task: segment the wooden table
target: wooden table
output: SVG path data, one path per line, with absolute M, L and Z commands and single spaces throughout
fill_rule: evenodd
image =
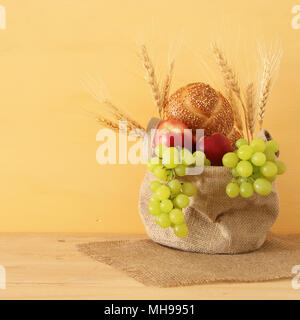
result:
M 6 268 L 7 287 L 5 291 L 0 289 L 0 299 L 139 299 L 300 299 L 300 290 L 294 290 L 291 286 L 291 280 L 287 280 L 258 283 L 221 283 L 186 287 L 168 288 L 147 287 L 122 273 L 104 264 L 95 261 L 77 251 L 76 244 L 93 241 L 102 241 L 115 239 L 145 238 L 145 235 L 112 235 L 65 233 L 0 233 L 0 264 Z

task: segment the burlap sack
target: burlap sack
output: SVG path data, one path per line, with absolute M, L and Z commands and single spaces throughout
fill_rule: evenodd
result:
M 152 180 L 157 180 L 151 172 L 147 171 L 140 189 L 139 204 L 139 212 L 146 229 L 147 233 L 152 240 L 156 242 L 174 248 L 194 252 L 217 254 L 233 254 L 253 251 L 259 249 L 263 244 L 266 238 L 266 233 L 274 223 L 279 213 L 279 199 L 275 182 L 273 183 L 272 192 L 267 196 L 260 196 L 255 193 L 253 196 L 247 199 L 239 197 L 232 199 L 228 197 L 225 191 L 227 184 L 232 180 L 231 170 L 221 166 L 205 167 L 202 175 L 188 176 L 180 179 L 182 182 L 187 181 L 192 182 L 197 187 L 197 193 L 191 200 L 190 206 L 184 210 L 185 216 L 185 220 L 189 229 L 189 234 L 183 238 L 177 238 L 171 228 L 163 229 L 157 225 L 154 218 L 148 211 L 149 200 L 152 194 L 149 187 Z M 262 129 L 257 136 L 265 141 L 272 140 L 272 136 L 267 130 Z
M 270 195 L 263 197 L 256 194 L 247 199 L 240 197 L 233 199 L 229 198 L 225 192 L 226 185 L 230 182 L 232 178 L 230 170 L 224 167 L 213 167 L 205 167 L 204 171 L 201 175 L 195 176 L 186 176 L 180 180 L 192 182 L 197 187 L 197 193 L 191 200 L 190 206 L 184 210 L 185 216 L 185 220 L 189 229 L 189 235 L 183 238 L 177 238 L 171 228 L 163 229 L 156 224 L 154 218 L 148 211 L 149 200 L 152 194 L 149 188 L 150 182 L 156 179 L 152 173 L 147 172 L 140 189 L 139 208 L 140 215 L 145 226 L 147 233 L 152 240 L 156 242 L 170 247 L 187 251 L 216 254 L 221 253 L 233 254 L 252 251 L 261 247 L 265 240 L 267 232 L 276 220 L 279 210 L 279 200 L 275 184 L 273 182 L 273 189 Z

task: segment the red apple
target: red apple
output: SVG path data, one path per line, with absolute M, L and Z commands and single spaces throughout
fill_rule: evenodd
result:
M 167 120 L 161 121 L 158 127 L 154 139 L 154 146 L 161 144 L 165 145 L 169 147 L 179 146 L 189 148 L 187 149 L 192 149 L 194 138 L 192 132 L 183 122 L 176 120 L 171 119 Z
M 206 156 L 211 162 L 212 165 L 217 166 L 221 166 L 222 164 L 222 159 L 224 155 L 228 152 L 232 152 L 233 150 L 230 140 L 224 135 L 220 133 L 215 133 L 214 135 L 208 136 L 203 137 L 204 141 L 204 152 Z M 201 139 L 200 139 L 197 145 L 200 150 Z

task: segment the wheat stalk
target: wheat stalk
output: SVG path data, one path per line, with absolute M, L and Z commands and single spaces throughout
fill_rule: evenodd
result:
M 154 101 L 155 104 L 158 110 L 160 117 L 162 112 L 161 98 L 159 86 L 157 81 L 154 67 L 151 60 L 150 59 L 147 49 L 145 45 L 141 45 L 140 51 L 140 55 L 143 65 L 144 68 L 146 72 L 145 79 L 148 83 L 150 87 Z
M 246 132 L 248 141 L 250 141 L 249 131 L 248 124 L 248 113 L 246 109 L 246 107 L 243 101 L 241 96 L 241 92 L 238 81 L 237 77 L 231 66 L 229 64 L 225 56 L 225 55 L 220 48 L 219 49 L 216 43 L 212 43 L 211 47 L 216 59 L 217 63 L 222 74 L 223 74 L 225 85 L 235 94 L 241 105 L 244 113 L 244 117 L 245 127 Z
M 135 129 L 139 129 L 144 130 L 144 129 L 139 123 L 129 116 L 123 111 L 121 110 L 112 103 L 111 101 L 107 100 L 103 102 L 113 110 L 114 115 L 117 120 L 122 121 L 127 121 L 128 125 L 129 126 Z
M 99 116 L 95 119 L 99 122 L 101 126 L 109 128 L 117 132 L 118 132 L 119 128 L 119 125 L 115 122 L 101 116 Z
M 227 98 L 229 102 L 232 107 L 234 115 L 234 118 L 236 126 L 239 130 L 239 131 L 243 132 L 244 131 L 243 124 L 239 109 L 232 91 L 230 88 L 226 88 L 227 90 Z
M 103 83 L 102 84 L 98 78 L 98 80 L 94 78 L 90 75 L 88 75 L 85 80 L 82 81 L 82 82 L 86 89 L 90 94 L 98 103 L 103 105 L 106 107 L 107 111 L 109 111 L 116 120 L 121 121 L 127 121 L 130 126 L 139 129 L 144 129 L 140 124 L 127 114 L 127 113 L 120 109 L 112 103 L 107 93 Z
M 111 129 L 117 133 L 123 132 L 124 128 L 118 124 L 114 121 L 108 119 L 101 116 L 97 116 L 96 119 L 96 121 L 100 123 L 101 126 L 107 128 Z M 127 134 L 133 136 L 138 136 L 142 138 L 145 134 L 145 130 L 143 129 L 136 128 L 136 127 L 129 123 L 127 123 L 127 128 L 130 130 L 127 130 Z
M 278 71 L 282 55 L 282 51 L 280 47 L 279 48 L 275 48 L 273 52 L 265 53 L 260 47 L 260 54 L 263 64 L 263 69 L 260 81 L 260 85 L 258 99 L 258 111 L 257 116 L 260 130 L 262 128 L 266 110 L 267 101 L 270 94 L 276 72 Z
M 246 89 L 246 104 L 248 112 L 248 126 L 250 131 L 251 139 L 253 139 L 254 132 L 255 128 L 255 116 L 254 97 L 254 85 L 251 81 L 251 83 L 249 83 Z
M 271 77 L 271 65 L 270 61 L 266 58 L 265 57 L 264 62 L 263 73 L 261 81 L 260 93 L 259 97 L 258 106 L 258 121 L 260 129 L 262 129 L 264 116 L 265 116 L 267 100 L 269 96 L 270 92 L 272 75 Z
M 119 127 L 115 120 L 120 121 L 127 121 L 127 127 L 131 130 L 139 130 L 143 131 L 144 129 L 142 126 L 125 112 L 113 104 L 109 98 L 104 86 L 100 81 L 94 78 L 88 74 L 85 79 L 82 80 L 82 83 L 86 89 L 95 100 L 100 104 L 105 106 L 107 110 L 112 116 L 114 118 L 114 122 L 108 119 L 101 116 L 97 117 L 98 122 L 105 126 L 106 126 L 114 130 Z
M 170 87 L 172 78 L 173 76 L 175 60 L 173 59 L 169 64 L 167 73 L 162 87 L 161 102 L 160 101 L 161 108 L 162 109 L 161 111 L 162 117 L 164 120 L 165 116 L 165 108 L 169 98 Z

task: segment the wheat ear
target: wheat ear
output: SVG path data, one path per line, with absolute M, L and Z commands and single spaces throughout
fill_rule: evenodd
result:
M 264 61 L 263 73 L 261 81 L 260 93 L 259 97 L 258 106 L 258 118 L 259 128 L 262 129 L 263 124 L 263 120 L 265 115 L 267 100 L 269 96 L 270 92 L 271 80 L 271 65 L 269 60 L 265 58 Z
M 154 101 L 155 104 L 158 110 L 160 116 L 161 116 L 162 110 L 161 102 L 161 98 L 159 86 L 157 81 L 154 67 L 148 53 L 147 49 L 145 45 L 141 45 L 140 51 L 140 55 L 143 65 L 144 68 L 146 72 L 145 79 L 148 83 L 150 87 Z
M 169 98 L 170 89 L 172 78 L 173 77 L 175 60 L 173 60 L 169 63 L 168 67 L 168 71 L 165 78 L 162 88 L 161 100 L 160 105 L 162 110 L 161 111 L 162 117 L 164 120 L 165 116 L 165 108 Z
M 98 122 L 105 126 L 106 126 L 114 130 L 116 125 L 118 129 L 118 125 L 115 120 L 120 121 L 126 121 L 129 130 L 144 130 L 143 126 L 141 125 L 135 120 L 131 117 L 125 112 L 113 104 L 109 98 L 103 83 L 99 79 L 95 79 L 95 78 L 88 74 L 82 81 L 82 84 L 92 97 L 100 104 L 106 107 L 106 110 L 110 113 L 114 120 L 114 122 L 108 119 L 101 116 L 97 117 Z
M 263 64 L 263 68 L 262 75 L 260 81 L 259 95 L 258 102 L 258 111 L 257 116 L 260 130 L 262 129 L 264 117 L 265 116 L 266 108 L 267 101 L 271 91 L 271 89 L 276 72 L 278 71 L 282 55 L 282 51 L 280 47 L 279 49 L 274 49 L 274 52 L 266 53 L 263 52 L 261 48 L 260 54 Z
M 250 141 L 249 131 L 248 124 L 248 115 L 245 104 L 244 103 L 241 96 L 241 92 L 238 81 L 237 77 L 232 68 L 229 64 L 226 58 L 224 53 L 222 51 L 217 45 L 216 43 L 212 43 L 211 47 L 216 59 L 218 65 L 220 70 L 223 75 L 225 84 L 236 96 L 240 103 L 243 109 L 245 122 L 245 127 L 248 141 Z
M 97 116 L 96 119 L 99 122 L 101 126 L 109 128 L 115 131 L 116 132 L 118 132 L 119 128 L 118 124 L 115 122 L 101 116 Z
M 254 97 L 254 85 L 251 81 L 251 83 L 249 83 L 246 89 L 246 104 L 248 112 L 248 126 L 250 131 L 251 139 L 253 139 L 253 137 L 255 129 L 255 116 Z

